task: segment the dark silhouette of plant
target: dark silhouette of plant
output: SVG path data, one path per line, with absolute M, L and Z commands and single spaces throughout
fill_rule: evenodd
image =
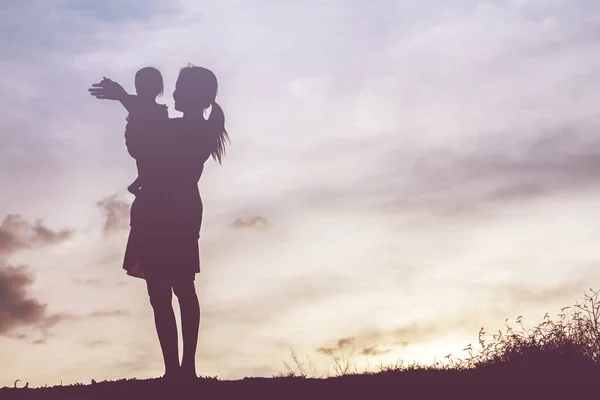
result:
M 447 357 L 451 368 L 460 369 L 503 368 L 518 372 L 525 370 L 541 374 L 563 372 L 573 368 L 580 369 L 600 365 L 600 333 L 599 329 L 600 312 L 599 291 L 589 290 L 574 306 L 562 308 L 557 319 L 553 319 L 546 313 L 541 324 L 531 329 L 525 327 L 521 315 L 515 320 L 516 329 L 506 323 L 506 332 L 499 331 L 491 335 L 482 328 L 479 333 L 479 344 L 480 350 L 476 351 L 470 343 L 464 350 L 469 354 L 466 358 Z

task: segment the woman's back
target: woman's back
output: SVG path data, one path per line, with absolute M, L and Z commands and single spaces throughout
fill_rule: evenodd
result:
M 144 185 L 139 195 L 140 208 L 145 210 L 144 214 L 151 219 L 181 221 L 197 215 L 201 211 L 202 205 L 198 188 L 198 183 L 203 171 L 204 164 L 216 146 L 214 137 L 207 132 L 208 127 L 205 121 L 191 120 L 183 118 L 176 118 L 143 127 L 138 125 L 136 121 L 131 121 L 126 128 L 126 144 L 130 154 L 145 165 Z M 147 135 L 128 135 L 129 130 L 146 129 Z

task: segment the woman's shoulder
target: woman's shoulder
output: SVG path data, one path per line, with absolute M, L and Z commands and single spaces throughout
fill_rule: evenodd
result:
M 171 119 L 171 124 L 168 130 L 173 140 L 175 146 L 180 149 L 185 148 L 192 151 L 198 151 L 203 148 L 207 151 L 212 151 L 216 144 L 215 137 L 211 134 L 205 121 L 195 121 L 183 118 L 179 118 L 175 119 Z
M 176 118 L 170 118 L 169 121 L 170 127 L 172 132 L 181 134 L 186 135 L 199 135 L 203 134 L 207 132 L 207 125 L 206 121 L 191 120 L 180 117 Z
M 171 132 L 179 132 L 184 131 L 187 127 L 188 124 L 186 122 L 182 117 L 176 117 L 172 118 L 169 118 L 167 123 Z

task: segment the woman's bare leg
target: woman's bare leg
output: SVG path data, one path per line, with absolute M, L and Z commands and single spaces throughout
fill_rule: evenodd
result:
M 193 280 L 187 280 L 178 282 L 174 285 L 173 289 L 179 301 L 181 313 L 182 332 L 183 340 L 183 356 L 181 366 L 181 372 L 184 377 L 196 377 L 195 358 L 197 346 L 200 318 L 200 312 L 199 303 Z
M 178 341 L 178 336 L 176 322 L 174 312 L 172 306 L 172 290 L 170 285 L 165 283 L 160 280 L 147 280 L 147 286 L 151 304 L 154 311 L 155 324 L 160 344 L 162 350 L 165 367 L 165 377 L 170 377 L 176 374 L 179 370 Z

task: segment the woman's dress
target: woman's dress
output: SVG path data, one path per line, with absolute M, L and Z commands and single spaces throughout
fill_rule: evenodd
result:
M 125 135 L 127 148 L 130 155 L 144 166 L 142 188 L 131 206 L 130 219 L 130 232 L 125 253 L 123 266 L 128 275 L 145 279 L 161 279 L 192 278 L 200 271 L 199 236 L 202 220 L 203 207 L 198 188 L 198 184 L 205 162 L 216 145 L 215 137 L 208 133 L 206 121 L 190 121 L 183 118 L 178 118 L 152 124 L 136 121 L 128 122 Z

